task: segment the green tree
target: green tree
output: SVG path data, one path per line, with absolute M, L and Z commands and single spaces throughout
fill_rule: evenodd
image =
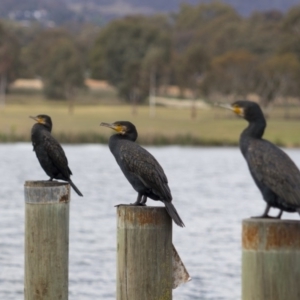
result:
M 30 60 L 29 46 L 36 38 L 41 32 L 45 30 L 41 25 L 35 22 L 30 23 L 30 26 L 22 26 L 21 24 L 13 22 L 5 22 L 5 26 L 17 39 L 20 46 L 20 63 L 18 67 L 18 76 L 21 78 L 33 78 L 34 76 L 33 62 Z
M 282 24 L 284 29 L 293 33 L 300 39 L 300 5 L 294 7 L 292 7 L 284 17 Z
M 159 51 L 167 53 L 170 46 L 170 36 L 167 30 L 167 22 L 164 18 L 152 17 L 144 17 L 138 16 L 136 17 L 129 17 L 119 20 L 114 21 L 107 25 L 100 33 L 91 52 L 91 77 L 98 79 L 106 79 L 118 89 L 120 96 L 129 102 L 135 104 L 145 100 L 149 92 L 149 72 L 145 77 L 145 70 L 149 69 L 145 59 L 149 62 L 151 49 L 160 49 Z
M 186 4 L 183 4 L 178 14 L 174 18 L 174 40 L 175 50 L 180 53 L 193 44 L 200 44 L 204 47 L 206 51 L 212 55 L 220 55 L 232 49 L 236 44 L 235 40 L 239 37 L 239 30 L 242 19 L 233 8 L 226 4 L 216 2 L 206 4 L 201 4 L 194 6 Z
M 35 71 L 35 75 L 41 77 L 44 85 L 44 92 L 46 96 L 51 99 L 67 99 L 69 102 L 69 110 L 72 111 L 74 102 L 74 98 L 79 89 L 84 87 L 84 71 L 81 56 L 77 46 L 71 37 L 64 30 L 58 29 L 53 30 L 48 30 L 44 32 L 34 41 L 30 47 L 31 62 Z
M 291 53 L 285 53 L 287 54 L 274 55 L 265 61 L 260 64 L 258 68 L 258 73 L 256 89 L 257 94 L 261 96 L 261 103 L 266 107 L 271 105 L 277 97 L 299 96 L 300 90 L 299 86 L 300 74 L 300 63 L 295 54 Z
M 284 40 L 279 48 L 279 52 L 283 54 L 284 53 L 289 53 L 291 52 L 297 55 L 299 62 L 300 60 L 300 6 L 296 6 L 296 7 L 291 8 L 288 12 L 284 17 L 282 21 L 282 30 L 285 34 L 284 36 Z
M 0 105 L 5 107 L 5 95 L 9 85 L 12 82 L 16 79 L 19 68 L 19 58 L 20 48 L 17 40 L 15 36 L 10 32 L 0 23 Z
M 101 29 L 100 27 L 90 23 L 83 23 L 83 24 L 73 21 L 75 22 L 69 22 L 69 23 L 65 25 L 66 30 L 71 34 L 72 38 L 76 43 L 77 46 L 80 51 L 80 53 L 84 67 L 87 71 L 89 68 L 89 54 Z
M 149 113 L 151 117 L 155 117 L 155 99 L 157 92 L 157 90 L 161 84 L 164 77 L 168 70 L 169 64 L 170 64 L 171 48 L 169 47 L 152 46 L 148 50 L 142 62 L 142 72 L 146 78 L 145 77 L 146 84 L 149 80 L 149 106 L 150 110 Z
M 224 95 L 232 95 L 235 99 L 235 97 L 240 96 L 245 97 L 249 92 L 253 92 L 255 85 L 257 76 L 256 73 L 256 68 L 258 61 L 256 56 L 247 51 L 243 50 L 238 50 L 234 51 L 231 51 L 224 54 L 213 59 L 211 64 L 211 68 L 207 76 L 203 85 L 205 90 L 207 94 L 215 92 L 218 92 Z
M 210 58 L 208 54 L 202 45 L 196 44 L 191 44 L 187 49 L 177 56 L 176 64 L 174 67 L 175 71 L 176 81 L 180 89 L 182 94 L 185 89 L 189 89 L 193 95 L 193 104 L 191 108 L 191 118 L 196 118 L 196 110 L 195 101 L 199 96 L 201 92 L 201 85 L 204 78 L 209 67 L 210 62 Z
M 249 52 L 259 56 L 263 59 L 275 53 L 282 44 L 283 42 L 284 35 L 281 29 L 281 21 L 283 16 L 280 12 L 274 11 L 268 12 L 256 12 L 251 15 L 248 19 L 244 19 L 240 26 L 240 35 L 235 46 L 236 48 L 241 49 L 247 50 Z

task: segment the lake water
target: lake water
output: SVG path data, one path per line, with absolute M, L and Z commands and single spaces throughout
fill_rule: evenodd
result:
M 167 174 L 175 205 L 186 227 L 182 228 L 173 225 L 173 242 L 192 278 L 190 282 L 180 286 L 173 291 L 173 300 L 189 300 L 193 299 L 210 300 L 233 300 L 240 299 L 241 289 L 241 220 L 262 213 L 265 205 L 249 174 L 246 164 L 238 148 L 209 148 L 172 146 L 170 147 L 151 147 L 147 148 L 159 161 Z M 71 197 L 70 226 L 70 256 L 69 279 L 70 300 L 115 299 L 116 258 L 116 221 L 114 204 L 134 202 L 136 194 L 124 177 L 106 145 L 63 145 L 73 174 L 72 179 L 84 195 L 82 199 L 72 191 Z M 0 144 L 0 258 L 0 300 L 23 300 L 24 248 L 24 181 L 29 180 L 44 180 L 48 179 L 40 167 L 30 144 Z M 296 149 L 285 150 L 300 167 L 300 151 Z M 284 213 L 283 218 L 299 219 L 298 215 Z M 148 205 L 158 205 L 153 201 L 148 199 Z

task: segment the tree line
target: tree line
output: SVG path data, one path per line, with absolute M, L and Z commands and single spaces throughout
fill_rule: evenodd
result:
M 9 90 L 10 83 L 17 78 L 41 78 L 44 85 L 44 93 L 48 98 L 71 99 L 79 90 L 84 88 L 84 81 L 87 77 L 107 81 L 117 89 L 122 100 L 132 103 L 141 103 L 147 99 L 150 88 L 157 93 L 164 94 L 168 85 L 177 85 L 183 95 L 188 89 L 194 98 L 205 97 L 208 101 L 218 96 L 245 97 L 251 93 L 256 94 L 264 106 L 270 105 L 277 98 L 300 97 L 300 6 L 295 6 L 284 14 L 278 11 L 256 12 L 249 17 L 242 17 L 230 6 L 220 3 L 194 5 L 182 4 L 178 13 L 170 14 L 159 14 L 148 16 L 137 15 L 114 20 L 103 27 L 97 27 L 91 24 L 81 24 L 71 23 L 59 28 L 45 28 L 35 23 L 28 27 L 23 27 L 16 23 L 1 21 L 0 26 L 0 94 Z

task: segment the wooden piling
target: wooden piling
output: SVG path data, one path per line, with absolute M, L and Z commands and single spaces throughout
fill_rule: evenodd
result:
M 139 300 L 143 299 L 152 300 L 172 300 L 172 221 L 164 207 L 119 206 L 117 209 L 117 300 Z
M 27 181 L 25 184 L 25 278 L 24 282 L 25 286 L 24 292 L 25 296 L 25 300 L 68 300 L 68 262 L 69 228 L 69 215 L 70 187 L 68 183 L 64 183 L 53 181 Z
M 248 219 L 243 221 L 242 246 L 242 300 L 300 300 L 300 221 L 288 220 L 266 219 Z

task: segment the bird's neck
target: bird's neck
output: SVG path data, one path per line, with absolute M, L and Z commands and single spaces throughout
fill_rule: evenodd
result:
M 37 123 L 33 126 L 33 129 L 44 130 L 50 132 L 51 132 L 51 128 L 52 130 L 51 126 L 46 125 Z
M 115 157 L 118 156 L 118 153 L 123 141 L 133 142 L 136 140 L 130 139 L 129 139 L 127 135 L 115 134 L 111 136 L 109 140 L 109 147 L 111 151 Z
M 265 120 L 258 120 L 260 121 L 253 122 L 249 122 L 249 124 L 247 128 L 241 133 L 240 140 L 240 148 L 243 155 L 246 156 L 248 150 L 249 144 L 253 139 L 261 139 L 264 133 L 265 127 L 266 127 L 266 123 Z
M 250 122 L 249 123 L 248 127 L 242 132 L 241 136 L 244 137 L 248 137 L 257 139 L 261 139 L 264 133 L 265 127 L 266 129 L 266 122 L 263 118 L 262 120 L 258 120 Z
M 115 134 L 111 136 L 111 139 L 115 141 L 123 140 L 127 140 L 130 141 L 135 142 L 137 138 L 137 134 L 133 132 L 134 133 L 127 133 L 123 135 L 124 134 Z

